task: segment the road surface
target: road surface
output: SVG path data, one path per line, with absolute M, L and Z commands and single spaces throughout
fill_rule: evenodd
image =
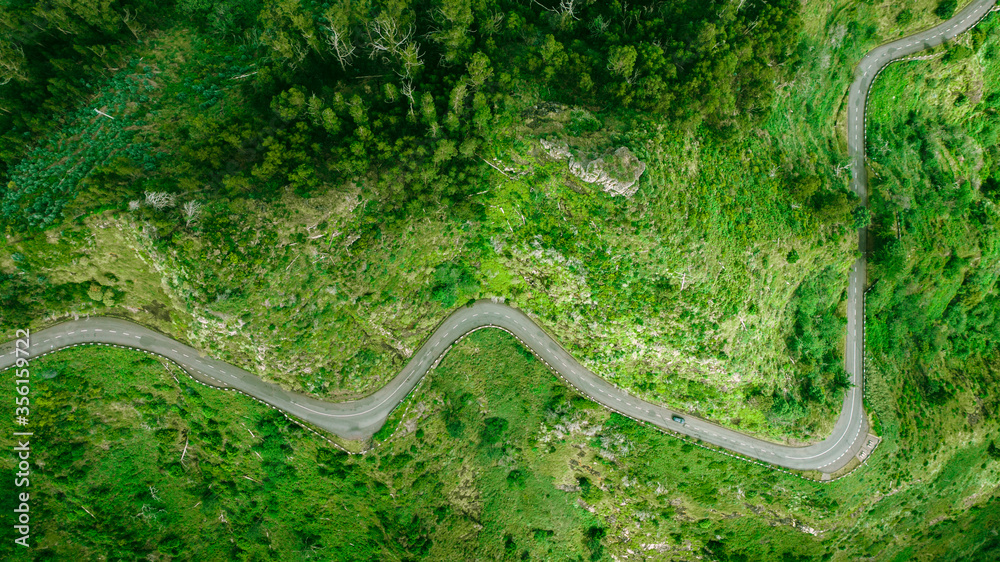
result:
M 63 323 L 31 334 L 31 357 L 77 344 L 102 343 L 138 349 L 162 355 L 182 366 L 191 376 L 209 385 L 244 392 L 295 417 L 347 439 L 364 439 L 372 436 L 396 407 L 457 339 L 476 329 L 493 326 L 510 332 L 583 394 L 611 409 L 637 419 L 726 448 L 737 453 L 785 468 L 832 473 L 847 465 L 865 443 L 868 427 L 862 404 L 864 381 L 864 292 L 866 284 L 866 229 L 858 231 L 861 256 L 853 266 L 849 281 L 848 325 L 844 363 L 853 385 L 845 394 L 842 411 L 829 438 L 804 448 L 788 446 L 757 439 L 698 418 L 634 398 L 585 368 L 525 314 L 506 305 L 482 301 L 451 314 L 412 357 L 401 373 L 380 390 L 361 400 L 332 403 L 287 391 L 244 370 L 207 356 L 162 334 L 124 320 L 99 317 Z M 852 170 L 852 188 L 867 204 L 867 185 L 865 167 L 865 109 L 868 91 L 878 72 L 892 61 L 939 44 L 972 27 L 994 7 L 996 0 L 977 0 L 940 26 L 874 49 L 862 61 L 850 89 L 848 111 L 848 139 Z M 0 347 L 0 371 L 14 365 L 13 341 Z M 673 414 L 686 418 L 684 425 L 671 421 Z
M 890 63 L 943 44 L 975 26 L 995 8 L 996 0 L 976 0 L 948 20 L 932 28 L 877 47 L 868 53 L 856 68 L 855 79 L 849 90 L 847 140 L 852 172 L 851 188 L 858 196 L 862 205 L 868 205 L 868 191 L 866 161 L 866 109 L 869 91 L 877 75 Z M 867 284 L 866 256 L 867 252 L 867 227 L 858 230 L 858 248 L 860 256 L 853 265 L 849 279 L 848 296 L 848 321 L 845 351 L 845 367 L 852 385 L 845 395 L 840 417 L 828 442 L 834 439 L 843 440 L 843 444 L 831 443 L 837 451 L 848 443 L 852 444 L 845 450 L 854 452 L 851 456 L 843 456 L 847 461 L 860 449 L 867 434 L 867 420 L 863 410 L 864 370 L 864 296 Z M 826 472 L 838 468 L 836 464 L 821 468 Z

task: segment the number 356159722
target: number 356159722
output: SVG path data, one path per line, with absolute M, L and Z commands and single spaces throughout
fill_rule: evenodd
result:
M 21 396 L 17 396 L 15 400 L 17 407 L 15 411 L 15 416 L 26 416 L 30 413 L 28 407 L 29 401 L 28 394 L 30 389 L 29 384 L 29 378 L 30 334 L 29 330 L 24 329 L 17 330 L 15 344 L 15 365 L 16 369 L 15 376 L 16 392 Z

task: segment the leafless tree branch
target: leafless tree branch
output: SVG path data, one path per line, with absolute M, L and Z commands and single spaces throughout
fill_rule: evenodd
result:
M 328 32 L 327 41 L 331 50 L 344 70 L 352 61 L 356 48 L 347 36 L 347 33 L 333 25 L 325 27 Z
M 182 212 L 185 218 L 185 225 L 188 227 L 200 217 L 202 206 L 199 202 L 191 200 L 185 203 L 182 208 Z
M 164 192 L 145 191 L 145 204 L 152 207 L 157 210 L 161 210 L 171 207 L 175 204 L 175 195 Z

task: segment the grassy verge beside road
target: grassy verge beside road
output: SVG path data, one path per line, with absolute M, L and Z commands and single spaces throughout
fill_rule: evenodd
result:
M 998 545 L 989 532 L 1000 513 L 996 490 L 1000 475 L 1000 453 L 989 453 L 997 421 L 988 418 L 970 430 L 939 434 L 936 451 L 925 455 L 917 445 L 925 437 L 893 434 L 876 456 L 853 477 L 823 485 L 701 449 L 611 413 L 576 395 L 510 337 L 497 331 L 479 331 L 456 346 L 413 398 L 394 436 L 365 456 L 348 456 L 253 400 L 197 385 L 173 368 L 138 352 L 89 347 L 72 349 L 32 363 L 38 378 L 33 385 L 33 551 L 0 547 L 7 560 L 105 556 L 111 559 L 146 557 L 265 560 L 462 558 L 523 559 L 628 557 L 628 550 L 667 560 L 689 559 L 692 555 L 753 560 L 878 557 L 959 555 L 968 560 L 990 560 Z M 881 403 L 874 408 L 888 428 L 921 416 L 911 410 Z M 952 411 L 972 395 L 963 389 L 932 422 L 956 426 Z M 3 506 L 14 496 L 11 482 L 0 485 Z M 12 389 L 4 387 L 0 399 L 12 401 Z M 9 469 L 10 455 L 0 460 Z

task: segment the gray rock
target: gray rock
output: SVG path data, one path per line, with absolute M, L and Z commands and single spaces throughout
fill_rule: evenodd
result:
M 617 195 L 631 197 L 638 189 L 637 182 L 646 169 L 646 164 L 642 162 L 626 147 L 620 147 L 612 153 L 596 159 L 578 159 L 571 153 L 566 143 L 559 141 L 549 141 L 542 139 L 540 144 L 549 156 L 558 160 L 568 160 L 569 171 L 583 182 L 600 185 L 604 191 Z

